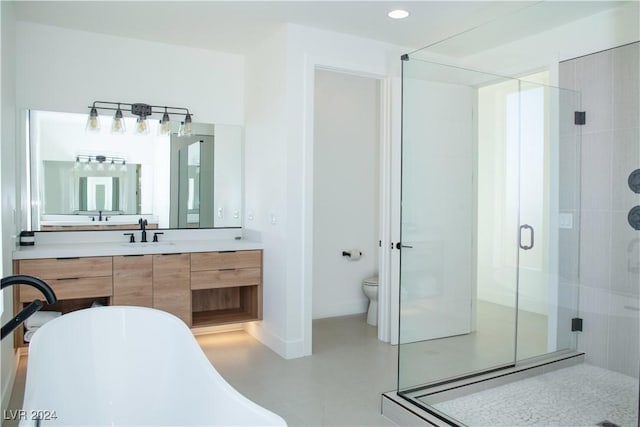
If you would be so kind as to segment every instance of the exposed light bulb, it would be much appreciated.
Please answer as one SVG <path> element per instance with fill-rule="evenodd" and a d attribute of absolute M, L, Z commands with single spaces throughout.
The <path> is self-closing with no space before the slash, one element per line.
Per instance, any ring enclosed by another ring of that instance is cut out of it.
<path fill-rule="evenodd" d="M 121 134 L 125 132 L 126 128 L 124 119 L 123 114 L 120 108 L 120 105 L 118 105 L 118 108 L 115 114 L 112 122 L 111 131 L 112 133 Z"/>
<path fill-rule="evenodd" d="M 94 132 L 98 132 L 100 129 L 100 122 L 96 107 L 92 107 L 90 111 L 90 114 L 87 120 L 86 129 L 87 131 Z"/>
<path fill-rule="evenodd" d="M 191 136 L 193 132 L 192 127 L 192 120 L 191 116 L 188 112 L 185 116 L 185 120 L 181 124 L 178 136 Z"/>
<path fill-rule="evenodd" d="M 149 133 L 149 126 L 147 120 L 145 116 L 141 116 L 136 120 L 136 124 L 135 133 L 141 135 L 145 135 Z"/>
<path fill-rule="evenodd" d="M 127 161 L 123 160 L 121 165 L 120 170 L 124 172 L 125 171 L 127 171 L 127 167 L 126 162 Z"/>
<path fill-rule="evenodd" d="M 159 134 L 162 135 L 167 135 L 169 134 L 171 129 L 170 118 L 166 108 L 162 118 L 159 123 L 160 124 L 159 129 Z"/>
<path fill-rule="evenodd" d="M 115 161 L 113 158 L 110 163 L 110 166 L 108 168 L 109 171 L 115 171 L 116 169 Z"/>

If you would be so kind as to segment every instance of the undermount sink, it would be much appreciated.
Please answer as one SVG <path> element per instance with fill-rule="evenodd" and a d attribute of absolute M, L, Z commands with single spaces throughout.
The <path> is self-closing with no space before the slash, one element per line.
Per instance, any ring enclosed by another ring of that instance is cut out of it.
<path fill-rule="evenodd" d="M 149 242 L 141 243 L 138 242 L 134 243 L 123 243 L 119 246 L 134 248 L 144 248 L 153 247 L 172 246 L 176 244 L 173 242 Z"/>

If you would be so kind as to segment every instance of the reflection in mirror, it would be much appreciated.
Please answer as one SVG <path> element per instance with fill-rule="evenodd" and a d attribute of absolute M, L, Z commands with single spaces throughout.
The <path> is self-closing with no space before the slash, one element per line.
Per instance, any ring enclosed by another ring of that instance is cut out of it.
<path fill-rule="evenodd" d="M 90 163 L 84 163 L 68 161 L 46 160 L 43 164 L 44 173 L 41 209 L 44 215 L 76 215 L 83 214 L 88 215 L 92 212 L 102 211 L 114 214 L 141 214 L 137 196 L 140 192 L 138 177 L 141 165 L 135 164 L 101 167 L 91 167 Z"/>
<path fill-rule="evenodd" d="M 240 126 L 194 124 L 194 136 L 178 137 L 175 132 L 168 136 L 159 135 L 157 122 L 151 122 L 149 135 L 113 135 L 105 125 L 99 132 L 85 132 L 86 115 L 30 110 L 27 115 L 29 123 L 30 183 L 28 190 L 32 208 L 32 230 L 137 228 L 138 219 L 143 215 L 152 228 L 241 227 L 242 175 L 242 130 Z M 134 118 L 125 118 L 127 129 L 134 129 Z"/>
<path fill-rule="evenodd" d="M 223 126 L 216 125 L 215 132 L 215 142 L 214 146 L 212 178 L 215 185 L 212 193 L 213 201 L 209 202 L 214 206 L 213 221 L 216 227 L 241 227 L 241 216 L 242 207 L 243 147 L 242 143 L 243 137 L 242 128 L 238 126 L 223 125 Z"/>
<path fill-rule="evenodd" d="M 175 133 L 171 137 L 171 169 L 175 175 L 171 180 L 172 189 L 171 194 L 171 216 L 170 225 L 174 228 L 188 228 L 209 227 L 213 226 L 213 221 L 209 221 L 209 207 L 207 201 L 209 192 L 208 188 L 213 182 L 212 178 L 207 172 L 204 178 L 202 174 L 202 167 L 207 171 L 212 160 L 212 156 L 208 155 L 212 150 L 214 137 L 210 135 L 179 136 Z M 203 159 L 205 164 L 200 164 Z"/>

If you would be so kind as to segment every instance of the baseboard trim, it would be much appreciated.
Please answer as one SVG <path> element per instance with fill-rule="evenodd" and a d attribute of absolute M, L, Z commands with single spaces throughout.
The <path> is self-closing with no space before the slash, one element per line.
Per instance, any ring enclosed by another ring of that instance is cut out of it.
<path fill-rule="evenodd" d="M 245 331 L 285 359 L 292 359 L 311 355 L 309 354 L 305 354 L 304 347 L 304 342 L 302 339 L 291 341 L 286 341 L 266 328 L 264 326 L 262 322 L 251 322 L 244 325 Z"/>

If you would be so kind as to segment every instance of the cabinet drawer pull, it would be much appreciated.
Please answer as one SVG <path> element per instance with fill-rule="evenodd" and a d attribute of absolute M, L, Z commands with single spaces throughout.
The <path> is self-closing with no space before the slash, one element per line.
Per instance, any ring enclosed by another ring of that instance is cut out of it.
<path fill-rule="evenodd" d="M 182 253 L 163 253 L 158 255 L 165 256 L 173 256 L 182 255 Z"/>
<path fill-rule="evenodd" d="M 236 269 L 234 268 L 227 268 L 223 269 L 219 269 L 218 271 L 236 271 Z"/>
<path fill-rule="evenodd" d="M 60 278 L 56 280 L 63 281 L 78 280 L 81 278 L 77 277 L 71 277 L 67 278 Z"/>
<path fill-rule="evenodd" d="M 121 255 L 124 257 L 142 257 L 146 255 L 143 254 L 129 254 L 125 255 Z"/>
<path fill-rule="evenodd" d="M 60 257 L 56 258 L 56 260 L 71 260 L 80 259 L 80 257 Z"/>
<path fill-rule="evenodd" d="M 218 251 L 218 253 L 234 253 L 238 251 L 235 250 L 230 250 L 226 251 Z"/>

